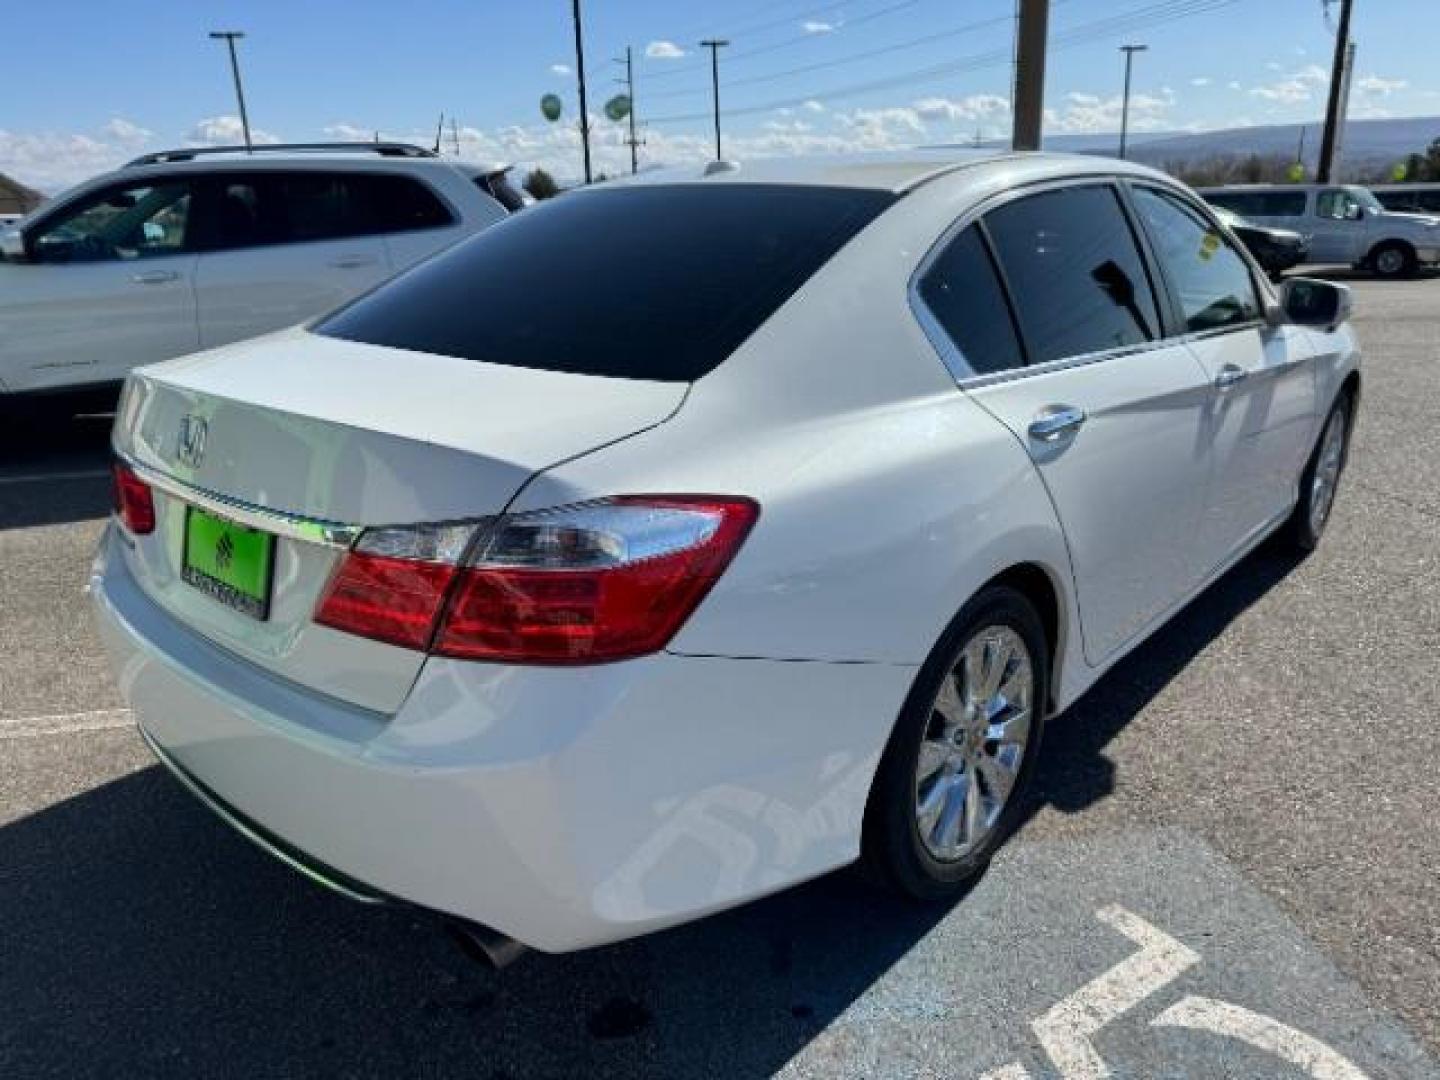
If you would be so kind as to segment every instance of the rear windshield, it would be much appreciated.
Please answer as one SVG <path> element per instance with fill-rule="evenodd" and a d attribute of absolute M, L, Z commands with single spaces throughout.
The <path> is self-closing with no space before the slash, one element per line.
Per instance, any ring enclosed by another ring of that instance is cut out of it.
<path fill-rule="evenodd" d="M 685 382 L 699 378 L 717 366 L 861 228 L 895 200 L 893 194 L 869 190 L 779 185 L 701 183 L 612 188 L 560 196 L 513 216 L 406 273 L 319 323 L 315 331 L 335 338 L 515 366 L 634 379 Z"/>

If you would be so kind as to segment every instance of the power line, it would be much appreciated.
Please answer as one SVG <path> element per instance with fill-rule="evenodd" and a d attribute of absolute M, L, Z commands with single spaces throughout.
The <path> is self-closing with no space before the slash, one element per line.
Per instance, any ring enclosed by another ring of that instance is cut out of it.
<path fill-rule="evenodd" d="M 929 44 L 933 42 L 969 33 L 995 25 L 1013 22 L 1013 15 L 1004 15 L 961 25 L 951 29 L 928 34 L 889 45 L 765 74 L 727 81 L 727 87 L 738 87 L 762 83 L 841 66 Z M 654 94 L 654 98 L 671 98 L 698 94 L 704 90 L 687 89 L 679 91 L 667 91 Z M 1062 4 L 1068 0 L 1056 0 Z"/>
<path fill-rule="evenodd" d="M 842 3 L 830 3 L 820 7 L 799 12 L 780 20 L 732 31 L 729 36 L 733 39 L 761 33 L 765 30 L 793 23 L 817 14 L 825 13 L 847 7 Z M 773 44 L 738 51 L 729 58 L 731 62 L 744 58 L 749 58 L 807 42 L 824 40 L 829 36 L 823 33 L 809 31 Z M 886 7 L 866 15 L 857 16 L 846 21 L 843 25 L 850 27 L 862 24 L 923 2 L 923 0 L 899 0 Z M 697 62 L 681 65 L 676 65 L 651 74 L 650 78 L 665 78 L 687 74 L 698 69 L 701 65 Z"/>
<path fill-rule="evenodd" d="M 808 92 L 755 105 L 727 110 L 727 115 L 736 116 L 760 114 L 782 108 L 799 106 L 812 99 L 836 100 L 950 76 L 959 72 L 1009 64 L 1014 60 L 1009 46 L 883 78 Z M 1051 38 L 1051 51 L 1081 44 L 1116 33 L 1135 31 L 1168 22 L 1233 6 L 1241 0 L 1165 0 L 1129 12 L 1077 25 Z M 688 113 L 650 118 L 650 124 L 691 122 L 708 118 L 709 113 Z"/>

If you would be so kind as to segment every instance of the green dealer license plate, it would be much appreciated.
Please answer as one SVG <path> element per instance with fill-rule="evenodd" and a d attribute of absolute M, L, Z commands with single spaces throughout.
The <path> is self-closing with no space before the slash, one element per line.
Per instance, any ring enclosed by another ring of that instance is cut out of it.
<path fill-rule="evenodd" d="M 274 536 L 239 525 L 191 506 L 187 511 L 181 576 L 189 584 L 222 603 L 258 620 L 268 617 L 274 552 Z"/>

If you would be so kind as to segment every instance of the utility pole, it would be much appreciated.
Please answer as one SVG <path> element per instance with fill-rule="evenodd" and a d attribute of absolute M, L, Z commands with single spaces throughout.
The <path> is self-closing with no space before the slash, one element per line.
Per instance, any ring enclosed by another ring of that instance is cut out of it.
<path fill-rule="evenodd" d="M 245 36 L 244 32 L 234 31 L 215 31 L 208 34 L 211 39 L 224 40 L 227 45 L 244 138 L 245 147 L 248 153 L 252 148 L 252 143 L 235 42 Z"/>
<path fill-rule="evenodd" d="M 455 154 L 458 158 L 461 154 L 461 146 L 458 131 L 458 123 L 457 118 L 452 115 L 451 120 L 451 126 L 452 140 Z"/>
<path fill-rule="evenodd" d="M 1350 42 L 1350 28 L 1353 0 L 1340 0 L 1341 10 L 1331 74 L 1326 116 L 1316 176 L 1317 182 L 1324 184 L 1331 183 L 1335 156 L 1344 112 L 1344 98 L 1348 92 L 1347 59 Z"/>
<path fill-rule="evenodd" d="M 1124 85 L 1122 105 L 1122 119 L 1119 143 L 1119 158 L 1125 159 L 1126 155 L 1128 128 L 1128 117 L 1131 89 L 1131 80 L 1133 57 L 1134 53 L 1147 50 L 1149 46 L 1142 44 L 1128 44 L 1119 47 L 1125 54 L 1125 66 Z"/>
<path fill-rule="evenodd" d="M 587 185 L 592 182 L 592 173 L 590 143 L 590 134 L 586 93 L 580 0 L 572 0 L 572 12 L 574 27 L 580 120 L 583 154 L 584 180 Z"/>
<path fill-rule="evenodd" d="M 630 151 L 632 170 L 632 174 L 638 173 L 638 160 L 637 149 L 640 144 L 636 134 L 635 101 L 632 48 L 627 45 L 624 61 L 626 72 L 625 80 L 616 80 L 622 82 L 626 85 L 629 103 L 628 116 L 628 123 L 629 135 L 626 141 Z"/>
<path fill-rule="evenodd" d="M 730 42 L 724 39 L 711 39 L 699 42 L 701 46 L 710 49 L 712 56 L 712 86 L 714 110 L 715 154 L 716 161 L 722 160 L 718 74 L 718 52 L 720 48 L 728 46 Z"/>
<path fill-rule="evenodd" d="M 1042 125 L 1049 0 L 1020 0 L 1016 37 L 1012 148 L 1018 150 L 1038 150 L 1040 145 Z"/>
<path fill-rule="evenodd" d="M 441 149 L 444 121 L 444 115 L 442 111 L 437 122 L 437 126 L 433 149 L 435 154 L 439 155 Z"/>

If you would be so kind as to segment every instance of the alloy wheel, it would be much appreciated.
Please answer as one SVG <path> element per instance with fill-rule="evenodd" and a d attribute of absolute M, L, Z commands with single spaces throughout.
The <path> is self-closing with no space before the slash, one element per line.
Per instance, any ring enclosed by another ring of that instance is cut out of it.
<path fill-rule="evenodd" d="M 974 852 L 996 828 L 1018 778 L 1030 738 L 1036 683 L 1034 662 L 1022 638 L 1008 626 L 994 625 L 981 628 L 966 641 L 953 668 L 946 674 L 934 699 L 920 749 L 915 778 L 915 819 L 919 837 L 927 852 L 938 861 L 953 862 Z"/>
<path fill-rule="evenodd" d="M 1318 537 L 1324 528 L 1331 510 L 1338 485 L 1344 456 L 1345 438 L 1345 412 L 1343 408 L 1337 408 L 1332 412 L 1325 429 L 1311 484 L 1309 515 L 1311 534 Z"/>

